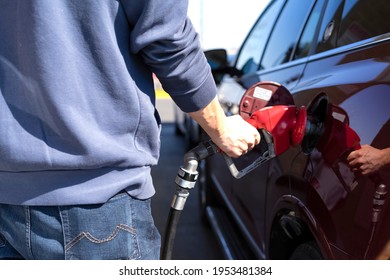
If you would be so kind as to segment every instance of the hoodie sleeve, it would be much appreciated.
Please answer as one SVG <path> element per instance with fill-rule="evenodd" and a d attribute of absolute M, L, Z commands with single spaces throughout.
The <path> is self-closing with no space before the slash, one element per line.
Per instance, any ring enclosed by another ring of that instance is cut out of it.
<path fill-rule="evenodd" d="M 159 79 L 165 91 L 169 93 L 177 105 L 185 112 L 193 112 L 203 108 L 210 103 L 212 99 L 216 96 L 216 87 L 212 77 L 210 68 L 205 57 L 199 41 L 198 35 L 195 31 L 191 22 L 187 16 L 188 0 L 178 0 L 123 0 L 122 3 L 131 26 L 130 43 L 131 51 L 135 54 L 140 54 L 144 62 Z"/>

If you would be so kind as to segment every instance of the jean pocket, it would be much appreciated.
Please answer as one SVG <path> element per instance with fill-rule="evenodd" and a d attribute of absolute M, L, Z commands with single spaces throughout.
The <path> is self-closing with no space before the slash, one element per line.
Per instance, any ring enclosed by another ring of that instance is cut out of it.
<path fill-rule="evenodd" d="M 104 204 L 98 205 L 71 207 L 63 207 L 61 212 L 63 223 L 65 239 L 65 259 L 136 259 L 140 258 L 140 252 L 137 239 L 136 231 L 133 225 L 132 208 L 127 195 L 121 195 Z"/>

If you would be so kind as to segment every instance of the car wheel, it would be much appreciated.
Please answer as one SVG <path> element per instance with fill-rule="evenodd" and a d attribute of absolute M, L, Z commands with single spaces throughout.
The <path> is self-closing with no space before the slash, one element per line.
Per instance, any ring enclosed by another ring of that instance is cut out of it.
<path fill-rule="evenodd" d="M 298 246 L 297 247 L 292 254 L 290 258 L 292 260 L 322 260 L 323 258 L 321 253 L 317 245 L 314 241 L 310 241 L 310 242 L 303 243 Z"/>

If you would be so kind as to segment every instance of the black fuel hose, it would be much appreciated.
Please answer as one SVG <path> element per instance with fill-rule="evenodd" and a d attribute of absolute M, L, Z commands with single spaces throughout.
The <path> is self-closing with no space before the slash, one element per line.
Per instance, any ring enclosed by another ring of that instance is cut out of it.
<path fill-rule="evenodd" d="M 174 243 L 175 238 L 176 234 L 177 225 L 180 218 L 181 212 L 181 210 L 178 210 L 171 208 L 170 209 L 167 221 L 166 228 L 164 236 L 164 243 L 163 241 L 164 246 L 162 248 L 161 252 L 161 256 L 160 256 L 162 260 L 171 260 L 173 251 Z"/>
<path fill-rule="evenodd" d="M 160 258 L 164 260 L 171 260 L 177 225 L 180 218 L 180 214 L 183 209 L 190 190 L 194 188 L 198 175 L 197 169 L 199 161 L 200 161 L 220 151 L 218 147 L 210 140 L 203 142 L 188 152 L 184 156 L 184 164 L 179 170 L 175 180 L 176 186 L 176 190 L 172 202 L 166 225 L 164 237 L 161 250 Z M 239 171 L 234 164 L 231 158 L 224 154 L 223 154 L 227 165 L 232 175 L 236 178 L 241 178 L 261 164 L 271 158 L 275 156 L 273 150 L 273 146 L 269 144 L 267 153 L 261 156 L 247 167 Z M 267 142 L 272 143 L 271 138 L 269 138 Z"/>
<path fill-rule="evenodd" d="M 199 161 L 208 157 L 216 153 L 219 150 L 211 140 L 201 143 L 184 155 L 184 165 L 179 170 L 175 180 L 176 186 L 176 190 L 172 202 L 166 225 L 164 237 L 161 250 L 160 258 L 164 260 L 171 260 L 172 256 L 173 248 L 177 225 L 180 218 L 181 212 L 184 208 L 185 203 L 191 189 L 194 188 L 198 175 L 197 169 Z"/>

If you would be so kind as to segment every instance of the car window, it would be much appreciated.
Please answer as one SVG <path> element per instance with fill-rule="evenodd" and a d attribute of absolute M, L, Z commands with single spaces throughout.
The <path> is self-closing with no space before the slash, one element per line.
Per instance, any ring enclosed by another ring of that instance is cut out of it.
<path fill-rule="evenodd" d="M 315 52 L 318 53 L 332 49 L 336 47 L 337 39 L 337 35 L 340 23 L 340 19 L 342 14 L 343 4 L 344 0 L 332 0 L 328 1 L 326 9 L 323 18 L 321 27 L 319 33 L 318 44 Z"/>
<path fill-rule="evenodd" d="M 279 13 L 280 8 L 284 1 L 278 0 L 271 3 L 269 7 L 267 8 L 259 19 L 254 26 L 248 36 L 241 48 L 236 64 L 236 68 L 242 71 L 243 74 L 254 72 L 259 68 L 260 58 L 263 52 L 265 44 L 270 32 L 277 17 Z"/>
<path fill-rule="evenodd" d="M 337 46 L 342 46 L 390 32 L 390 21 L 389 17 L 390 13 L 390 0 L 345 0 L 339 34 L 337 44 Z"/>
<path fill-rule="evenodd" d="M 309 55 L 310 47 L 311 49 L 312 44 L 320 18 L 321 14 L 325 1 L 326 0 L 318 0 L 307 22 L 303 32 L 300 39 L 296 50 L 294 55 L 294 59 L 297 59 L 305 57 Z"/>
<path fill-rule="evenodd" d="M 292 54 L 310 10 L 313 6 L 314 0 L 310 1 L 306 0 L 304 6 L 301 0 L 289 0 L 283 10 L 278 20 L 272 33 L 261 62 L 261 69 L 267 69 L 288 62 L 292 58 Z"/>

